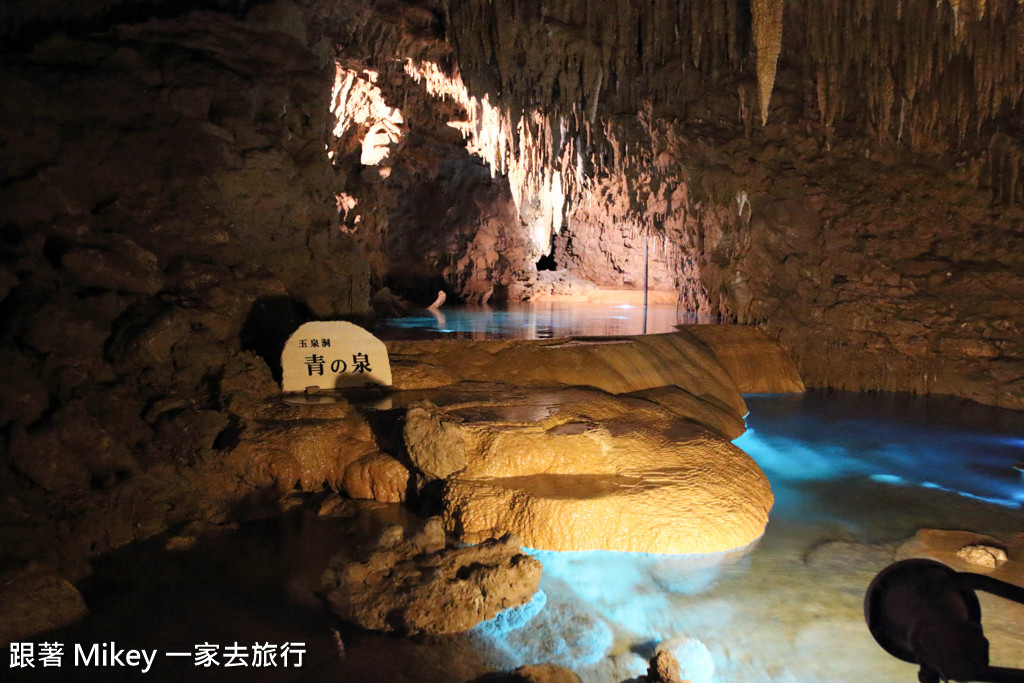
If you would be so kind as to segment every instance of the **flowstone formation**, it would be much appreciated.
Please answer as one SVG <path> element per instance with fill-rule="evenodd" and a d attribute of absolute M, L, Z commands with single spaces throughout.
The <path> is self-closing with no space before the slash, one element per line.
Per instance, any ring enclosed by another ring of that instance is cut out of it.
<path fill-rule="evenodd" d="M 525 605 L 536 592 L 541 574 L 541 563 L 520 551 L 521 540 L 510 535 L 482 540 L 475 546 L 447 547 L 444 530 L 439 519 L 428 520 L 423 530 L 406 539 L 400 526 L 387 527 L 377 540 L 376 547 L 360 553 L 343 552 L 333 558 L 324 574 L 322 582 L 325 597 L 335 614 L 366 629 L 398 633 L 402 635 L 462 633 L 505 610 Z"/>
<path fill-rule="evenodd" d="M 661 553 L 704 553 L 730 550 L 747 545 L 762 535 L 774 500 L 768 481 L 754 461 L 722 437 L 650 401 L 581 388 L 516 390 L 491 387 L 476 400 L 462 398 L 471 392 L 455 386 L 441 406 L 428 400 L 412 404 L 406 412 L 405 439 L 412 462 L 427 479 L 442 479 L 445 526 L 465 542 L 474 542 L 509 531 L 519 535 L 527 547 L 552 550 L 608 550 Z"/>
<path fill-rule="evenodd" d="M 511 531 L 521 536 L 529 547 L 558 550 L 613 550 L 666 553 L 704 553 L 735 549 L 751 543 L 763 533 L 774 498 L 767 480 L 754 461 L 728 441 L 743 433 L 746 407 L 739 389 L 776 392 L 803 391 L 803 385 L 782 350 L 756 329 L 724 325 L 711 334 L 683 329 L 675 333 L 620 338 L 477 342 L 390 342 L 388 350 L 395 364 L 396 403 L 405 407 L 404 444 L 423 485 L 441 486 L 446 528 L 469 542 Z"/>

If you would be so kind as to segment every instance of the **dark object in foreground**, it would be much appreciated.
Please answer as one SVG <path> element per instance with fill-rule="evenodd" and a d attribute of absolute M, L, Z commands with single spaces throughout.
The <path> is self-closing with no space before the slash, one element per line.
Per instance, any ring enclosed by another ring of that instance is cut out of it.
<path fill-rule="evenodd" d="M 937 683 L 941 680 L 980 681 L 995 683 L 1024 683 L 1024 670 L 989 666 L 989 644 L 982 631 L 980 605 L 974 591 L 981 590 L 1024 605 L 1024 588 L 978 574 L 958 572 L 938 562 L 925 559 L 909 559 L 891 565 L 877 575 L 867 590 L 864 607 L 868 627 L 877 642 L 888 652 L 901 660 L 920 665 L 918 680 L 922 683 Z"/>

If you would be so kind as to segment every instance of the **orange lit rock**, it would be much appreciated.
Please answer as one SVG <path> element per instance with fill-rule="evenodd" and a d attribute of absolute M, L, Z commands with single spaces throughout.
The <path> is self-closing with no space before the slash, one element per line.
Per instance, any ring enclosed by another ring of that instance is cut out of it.
<path fill-rule="evenodd" d="M 239 443 L 224 460 L 248 482 L 259 485 L 275 483 L 283 490 L 291 490 L 297 483 L 303 490 L 319 490 L 324 483 L 337 490 L 342 487 L 346 468 L 364 456 L 378 452 L 369 427 L 363 418 L 348 404 L 342 401 L 322 404 L 295 404 L 274 400 L 266 403 L 240 438 Z"/>
<path fill-rule="evenodd" d="M 645 683 L 682 683 L 679 663 L 672 653 L 665 650 L 661 650 L 651 659 Z"/>
<path fill-rule="evenodd" d="M 746 414 L 746 407 L 733 380 L 706 345 L 689 336 L 672 333 L 600 340 L 564 339 L 524 341 L 520 340 L 475 341 L 471 344 L 447 341 L 388 341 L 389 354 L 395 363 L 394 383 L 395 389 L 422 389 L 444 385 L 424 382 L 443 381 L 450 377 L 466 380 L 505 382 L 522 386 L 590 386 L 614 393 L 622 393 L 671 385 L 679 386 L 698 397 L 711 396 L 740 415 Z"/>
<path fill-rule="evenodd" d="M 86 615 L 88 610 L 82 597 L 76 588 L 63 576 L 37 565 L 31 565 L 22 569 L 0 575 L 0 614 L 4 615 L 0 622 L 0 642 L 17 641 L 73 623 Z"/>
<path fill-rule="evenodd" d="M 803 392 L 805 387 L 791 358 L 779 344 L 768 337 L 756 327 L 736 325 L 690 325 L 685 327 L 685 332 L 696 337 L 709 347 L 736 383 L 742 393 L 774 393 Z"/>
<path fill-rule="evenodd" d="M 444 476 L 444 515 L 447 528 L 468 543 L 508 532 L 519 534 L 526 546 L 552 550 L 608 550 L 666 553 L 706 553 L 740 548 L 762 536 L 774 500 L 768 481 L 751 458 L 723 438 L 651 402 L 578 387 L 515 392 L 460 401 L 453 394 L 443 407 L 427 401 L 417 402 L 408 411 L 405 433 L 410 456 L 418 468 Z"/>
<path fill-rule="evenodd" d="M 371 453 L 350 464 L 345 470 L 342 486 L 346 494 L 353 498 L 362 499 L 369 499 L 385 502 L 395 503 L 404 501 L 409 480 L 409 472 L 406 467 L 392 457 L 383 453 Z"/>

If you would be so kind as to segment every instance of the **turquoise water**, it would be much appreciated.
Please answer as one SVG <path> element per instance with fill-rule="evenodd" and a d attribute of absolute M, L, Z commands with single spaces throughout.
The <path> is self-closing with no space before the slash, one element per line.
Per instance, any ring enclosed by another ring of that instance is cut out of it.
<path fill-rule="evenodd" d="M 771 479 L 777 500 L 775 515 L 828 514 L 828 510 L 811 498 L 809 492 L 835 482 L 859 485 L 874 482 L 898 488 L 916 488 L 946 492 L 1013 510 L 1024 508 L 1024 476 L 1012 466 L 1024 459 L 1024 414 L 987 408 L 966 400 L 906 395 L 811 391 L 801 395 L 748 396 L 748 431 L 733 442 L 753 457 Z"/>
<path fill-rule="evenodd" d="M 436 311 L 421 309 L 406 317 L 389 319 L 373 330 L 384 338 L 397 339 L 430 335 L 462 339 L 494 339 L 498 338 L 541 339 L 569 336 L 612 336 L 670 332 L 679 324 L 712 323 L 711 317 L 687 312 L 673 305 L 650 305 L 645 313 L 643 306 L 624 304 L 589 304 L 554 302 L 521 302 L 498 306 L 444 307 Z"/>

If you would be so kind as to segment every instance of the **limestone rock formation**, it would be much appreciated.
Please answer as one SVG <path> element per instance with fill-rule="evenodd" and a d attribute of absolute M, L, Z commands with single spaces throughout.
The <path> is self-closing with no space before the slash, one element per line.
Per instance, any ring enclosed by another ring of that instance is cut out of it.
<path fill-rule="evenodd" d="M 1016 0 L 975 2 L 787 1 L 768 126 L 751 126 L 761 51 L 739 0 L 604 4 L 591 0 L 544 3 L 463 0 L 385 3 L 362 0 L 188 0 L 156 3 L 133 0 L 7 2 L 0 13 L 5 71 L 0 83 L 0 294 L 2 320 L 0 561 L 38 555 L 99 553 L 198 517 L 223 518 L 264 486 L 334 482 L 354 495 L 397 496 L 402 472 L 363 439 L 333 435 L 326 423 L 359 432 L 356 418 L 314 416 L 317 429 L 258 414 L 274 386 L 273 346 L 304 321 L 364 312 L 370 291 L 394 279 L 428 302 L 440 286 L 471 301 L 525 298 L 538 291 L 537 257 L 551 253 L 559 287 L 586 279 L 610 286 L 635 286 L 647 260 L 653 282 L 676 292 L 686 312 L 757 324 L 788 348 L 808 386 L 958 394 L 988 404 L 1024 408 L 1024 177 L 1021 133 L 1024 5 Z M 587 383 L 647 400 L 731 436 L 743 411 L 737 391 L 747 386 L 721 351 L 714 368 L 691 348 L 693 374 L 650 345 L 548 344 L 542 362 L 516 344 L 492 346 L 482 357 L 439 345 L 406 355 L 405 386 L 444 386 L 463 379 L 504 379 L 538 387 L 549 370 L 564 384 Z M 654 240 L 650 259 L 638 257 L 643 235 Z M 659 389 L 682 385 L 692 397 Z"/>
<path fill-rule="evenodd" d="M 1014 534 L 1006 539 L 965 531 L 921 529 L 917 535 L 900 546 L 896 559 L 905 559 L 915 557 L 924 557 L 945 563 L 958 571 L 982 573 L 1019 585 L 1024 584 L 1024 533 Z"/>
<path fill-rule="evenodd" d="M 536 591 L 541 573 L 541 563 L 520 551 L 521 540 L 511 535 L 485 540 L 476 545 L 446 549 L 444 532 L 439 519 L 428 520 L 425 530 L 411 538 L 404 538 L 401 527 L 390 527 L 383 532 L 375 548 L 355 557 L 343 552 L 332 559 L 323 577 L 323 591 L 332 610 L 341 617 L 366 629 L 393 632 L 403 635 L 461 633 L 507 609 L 526 604 Z"/>
<path fill-rule="evenodd" d="M 38 634 L 70 624 L 85 616 L 88 610 L 82 597 L 74 586 L 63 576 L 39 566 L 30 566 L 0 575 L 0 624 L 0 643 L 26 640 Z"/>
<path fill-rule="evenodd" d="M 382 502 L 400 503 L 405 500 L 410 476 L 408 469 L 396 459 L 384 453 L 376 452 L 363 456 L 345 468 L 341 487 L 348 496 L 358 499 L 370 499 Z"/>
<path fill-rule="evenodd" d="M 503 382 L 523 386 L 591 386 L 616 394 L 673 385 L 683 388 L 698 398 L 716 401 L 739 415 L 745 414 L 746 408 L 734 381 L 705 344 L 686 334 L 670 333 L 608 339 L 513 340 L 475 341 L 470 345 L 445 341 L 392 341 L 387 344 L 394 363 L 394 382 L 397 389 L 425 389 L 450 384 L 452 379 Z"/>
<path fill-rule="evenodd" d="M 651 661 L 647 675 L 645 679 L 645 683 L 683 683 L 681 678 L 680 669 L 680 665 L 673 654 L 665 649 L 655 654 Z"/>
<path fill-rule="evenodd" d="M 714 661 L 708 648 L 699 638 L 679 637 L 663 641 L 657 645 L 655 657 L 652 661 L 648 676 L 653 674 L 670 677 L 673 673 L 673 663 L 675 664 L 677 675 L 684 679 L 684 683 L 713 683 L 715 671 Z"/>
<path fill-rule="evenodd" d="M 576 385 L 592 386 L 617 394 L 675 385 L 702 399 L 716 402 L 741 416 L 746 412 L 740 392 L 800 392 L 804 388 L 795 367 L 782 348 L 753 327 L 689 325 L 674 333 L 603 339 L 511 340 L 475 340 L 471 344 L 443 340 L 386 342 L 394 365 L 395 388 L 407 390 L 444 386 L 458 380 L 495 381 L 527 386 Z"/>
<path fill-rule="evenodd" d="M 244 480 L 257 485 L 277 484 L 283 491 L 289 491 L 296 485 L 307 491 L 320 490 L 324 484 L 358 498 L 377 498 L 390 502 L 404 500 L 408 472 L 397 460 L 379 452 L 368 424 L 351 405 L 340 398 L 321 401 L 300 399 L 290 402 L 278 398 L 268 400 L 255 406 L 250 416 L 250 426 L 239 436 L 239 442 L 224 459 Z"/>
<path fill-rule="evenodd" d="M 961 558 L 974 565 L 987 569 L 994 569 L 1007 561 L 1007 556 L 1004 549 L 994 546 L 978 544 L 972 544 L 962 547 L 956 554 Z"/>
<path fill-rule="evenodd" d="M 791 358 L 781 346 L 755 327 L 735 325 L 689 325 L 684 328 L 685 332 L 698 338 L 711 349 L 716 358 L 729 373 L 742 393 L 784 393 L 804 391 L 804 384 Z"/>
<path fill-rule="evenodd" d="M 670 385 L 632 392 L 624 395 L 653 402 L 678 417 L 706 427 L 730 440 L 734 439 L 742 435 L 746 429 L 744 418 L 716 399 L 706 395 L 700 398 L 674 385 Z"/>
<path fill-rule="evenodd" d="M 412 461 L 426 477 L 444 478 L 445 526 L 463 540 L 472 543 L 505 532 L 517 533 L 528 547 L 556 550 L 611 550 L 665 553 L 714 552 L 743 547 L 762 535 L 774 499 L 766 477 L 751 459 L 725 439 L 649 401 L 582 388 L 518 390 L 512 387 L 503 394 L 491 390 L 483 400 L 459 399 L 466 394 L 455 388 L 441 406 L 425 400 L 409 406 L 405 429 L 406 444 Z"/>

